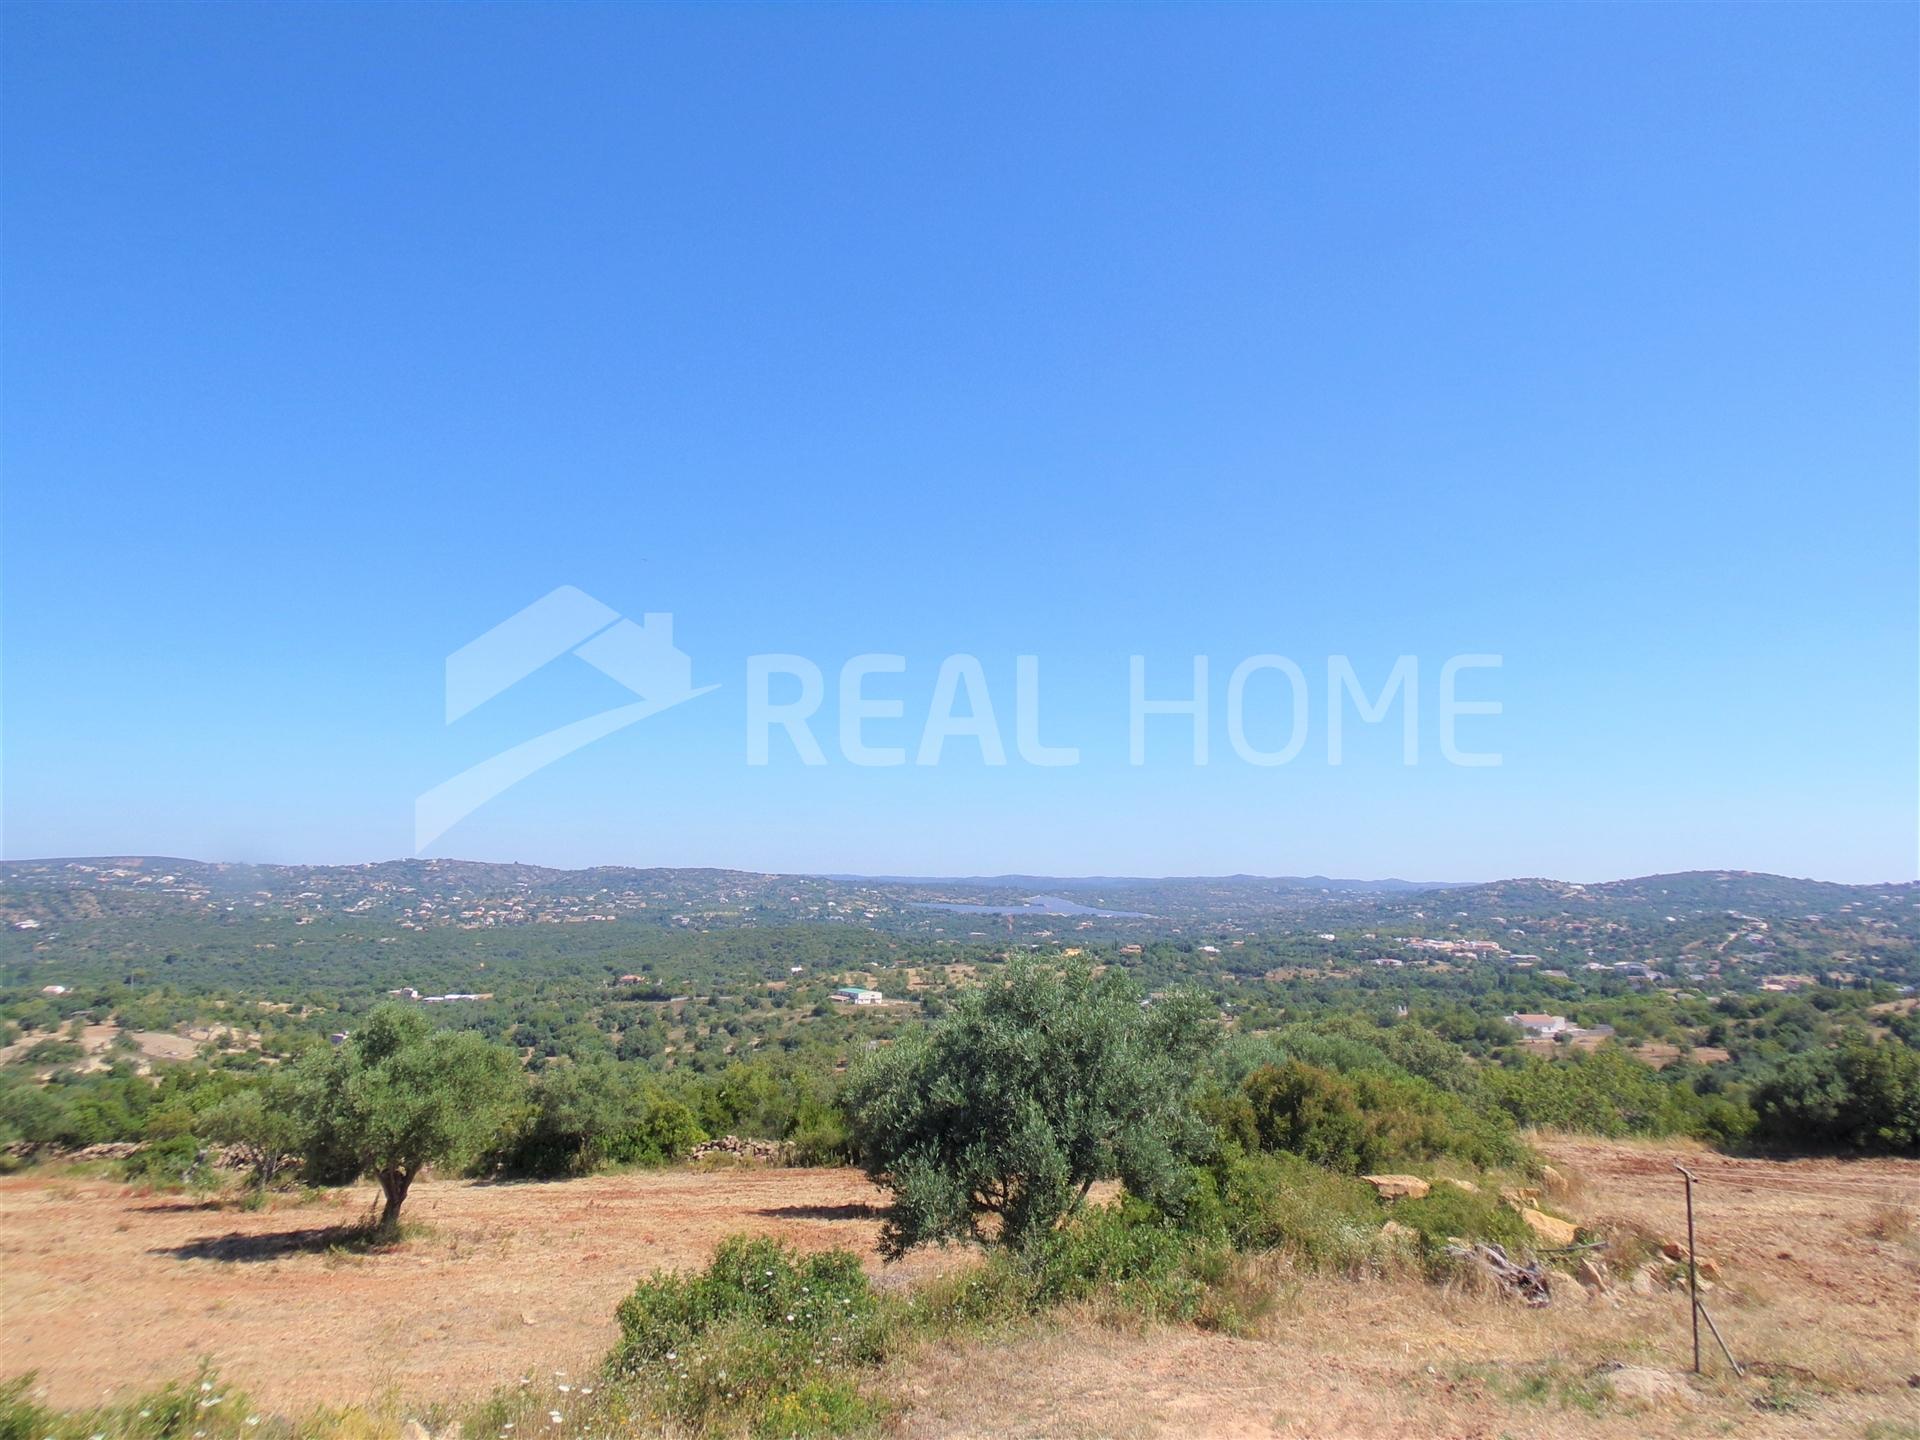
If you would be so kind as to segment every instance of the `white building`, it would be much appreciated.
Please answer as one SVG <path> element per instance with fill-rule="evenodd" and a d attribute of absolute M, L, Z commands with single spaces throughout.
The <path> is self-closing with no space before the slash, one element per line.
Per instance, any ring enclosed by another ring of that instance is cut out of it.
<path fill-rule="evenodd" d="M 1515 1013 L 1506 1017 L 1507 1022 L 1521 1029 L 1530 1037 L 1552 1037 L 1568 1030 L 1568 1021 L 1562 1016 L 1539 1013 Z"/>

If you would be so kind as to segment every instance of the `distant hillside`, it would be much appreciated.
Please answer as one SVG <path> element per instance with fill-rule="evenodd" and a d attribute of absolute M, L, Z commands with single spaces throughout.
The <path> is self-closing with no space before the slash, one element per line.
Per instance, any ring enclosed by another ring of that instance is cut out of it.
<path fill-rule="evenodd" d="M 1758 915 L 1833 911 L 1850 904 L 1920 897 L 1920 884 L 1849 885 L 1746 871 L 1690 871 L 1587 884 L 1536 878 L 1516 879 L 1448 889 L 1447 902 L 1471 912 L 1506 909 L 1526 913 L 1591 910 L 1613 913 L 1709 909 L 1748 911 Z"/>
<path fill-rule="evenodd" d="M 1830 919 L 1872 911 L 1908 920 L 1920 891 L 1915 885 L 1852 886 L 1747 872 L 1699 871 L 1590 884 L 1531 878 L 1470 885 L 1309 877 L 1074 877 L 1019 875 L 955 878 L 784 875 L 709 868 L 598 867 L 570 870 L 516 863 L 412 858 L 354 865 L 249 865 L 130 855 L 0 863 L 0 919 L 29 930 L 62 921 L 287 913 L 308 919 L 375 915 L 411 929 L 462 921 L 489 924 L 620 920 L 707 928 L 823 921 L 938 932 L 944 923 L 928 906 L 957 905 L 1022 910 L 1024 919 L 1050 913 L 1028 904 L 1037 896 L 1070 896 L 1072 905 L 1113 912 L 1113 928 L 1252 928 L 1323 913 L 1325 923 L 1420 919 L 1432 915 L 1467 921 L 1577 918 L 1643 924 L 1731 912 L 1763 919 Z"/>

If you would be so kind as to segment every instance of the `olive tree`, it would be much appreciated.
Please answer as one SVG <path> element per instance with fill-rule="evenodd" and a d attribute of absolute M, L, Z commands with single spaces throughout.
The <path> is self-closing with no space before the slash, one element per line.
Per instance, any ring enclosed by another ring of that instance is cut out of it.
<path fill-rule="evenodd" d="M 472 1161 L 519 1121 L 524 1102 L 525 1082 L 515 1054 L 472 1033 L 435 1029 L 422 1013 L 396 1004 L 376 1008 L 350 1040 L 303 1063 L 298 1085 L 309 1159 L 324 1168 L 374 1176 L 384 1193 L 379 1228 L 393 1230 L 412 1182 L 427 1165 L 460 1166 Z"/>
<path fill-rule="evenodd" d="M 1197 1064 L 1216 1034 L 1211 1005 L 1185 994 L 1147 1002 L 1122 974 L 1018 959 L 993 980 L 960 996 L 939 1022 L 864 1060 L 850 1077 L 844 1100 L 856 1153 L 866 1173 L 893 1193 L 881 1244 L 892 1255 L 927 1242 L 994 1239 L 1024 1249 L 1080 1207 L 1094 1182 L 1117 1177 L 1136 1195 L 1165 1204 L 1179 1200 L 1189 1176 L 1186 1161 L 1204 1137 L 1189 1101 Z"/>
<path fill-rule="evenodd" d="M 264 1193 L 277 1177 L 297 1160 L 305 1139 L 301 1115 L 297 1112 L 291 1076 L 272 1075 L 260 1083 L 235 1092 L 208 1110 L 194 1127 L 199 1135 L 237 1155 L 249 1171 L 257 1192 Z"/>

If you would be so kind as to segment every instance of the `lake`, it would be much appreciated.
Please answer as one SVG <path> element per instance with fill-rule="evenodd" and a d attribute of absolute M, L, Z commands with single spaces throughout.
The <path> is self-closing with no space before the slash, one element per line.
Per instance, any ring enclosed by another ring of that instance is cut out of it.
<path fill-rule="evenodd" d="M 1100 909 L 1055 896 L 1036 896 L 1016 905 L 992 905 L 951 902 L 913 902 L 915 907 L 966 914 L 1007 915 L 1089 916 L 1103 918 L 1153 918 L 1143 912 Z"/>

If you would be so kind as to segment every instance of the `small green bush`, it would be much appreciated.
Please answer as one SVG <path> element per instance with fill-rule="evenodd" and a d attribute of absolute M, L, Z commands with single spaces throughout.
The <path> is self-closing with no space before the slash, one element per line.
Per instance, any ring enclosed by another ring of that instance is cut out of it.
<path fill-rule="evenodd" d="M 1206 1113 L 1222 1143 L 1233 1140 L 1250 1149 L 1246 1133 L 1249 1120 L 1259 1148 L 1294 1153 L 1323 1166 L 1351 1174 L 1450 1157 L 1480 1168 L 1524 1162 L 1526 1152 L 1513 1135 L 1511 1122 L 1490 1107 L 1481 1107 L 1430 1082 L 1393 1069 L 1364 1069 L 1342 1072 L 1292 1058 L 1252 1070 L 1241 1086 L 1247 1109 L 1217 1099 Z"/>
<path fill-rule="evenodd" d="M 130 1180 L 171 1187 L 208 1188 L 216 1182 L 215 1173 L 199 1142 L 190 1136 L 177 1136 L 170 1139 L 150 1143 L 121 1161 L 122 1173 Z"/>
<path fill-rule="evenodd" d="M 1351 1269 L 1363 1266 L 1372 1258 L 1383 1217 L 1375 1192 L 1363 1182 L 1330 1171 L 1291 1154 L 1263 1153 L 1231 1157 L 1224 1166 L 1219 1189 L 1226 1234 L 1236 1248 L 1249 1251 L 1282 1250 L 1303 1264 L 1318 1268 Z"/>
<path fill-rule="evenodd" d="M 1466 1191 L 1445 1183 L 1435 1185 L 1426 1197 L 1395 1202 L 1391 1212 L 1393 1219 L 1419 1232 L 1430 1248 L 1443 1245 L 1450 1236 L 1472 1241 L 1496 1243 L 1510 1250 L 1524 1250 L 1533 1244 L 1532 1234 L 1517 1212 L 1491 1195 Z"/>
<path fill-rule="evenodd" d="M 1092 1299 L 1111 1300 L 1144 1319 L 1188 1320 L 1198 1312 L 1207 1287 L 1198 1270 L 1208 1252 L 1222 1248 L 1182 1227 L 1154 1207 L 1130 1198 L 1118 1205 L 1094 1209 L 1046 1237 L 1027 1258 L 1011 1261 L 1030 1276 L 1028 1307 L 1038 1311 L 1066 1301 Z"/>
<path fill-rule="evenodd" d="M 972 1333 L 1025 1320 L 1030 1312 L 1032 1288 L 1031 1273 L 1003 1257 L 990 1257 L 986 1264 L 967 1266 L 949 1274 L 933 1277 L 914 1288 L 903 1305 L 903 1321 L 915 1333 L 938 1335 L 960 1332 Z"/>
<path fill-rule="evenodd" d="M 1290 1152 L 1322 1166 L 1351 1173 L 1362 1167 L 1367 1137 L 1367 1120 L 1360 1108 L 1352 1086 L 1334 1071 L 1289 1059 L 1281 1064 L 1262 1067 L 1248 1076 L 1243 1087 L 1252 1106 L 1259 1139 L 1264 1149 Z"/>
<path fill-rule="evenodd" d="M 666 1411 L 696 1426 L 730 1413 L 763 1416 L 780 1397 L 797 1395 L 796 1380 L 818 1374 L 837 1375 L 884 1358 L 887 1332 L 878 1301 L 852 1253 L 838 1250 L 801 1258 L 777 1241 L 736 1236 L 722 1243 L 705 1272 L 689 1276 L 663 1274 L 644 1279 L 618 1308 L 621 1337 L 610 1362 L 616 1373 L 635 1377 L 653 1387 Z"/>
<path fill-rule="evenodd" d="M 260 1420 L 243 1394 L 219 1384 L 214 1372 L 204 1367 L 192 1381 L 173 1382 L 124 1402 L 91 1410 L 55 1411 L 34 1403 L 28 1393 L 37 1375 L 28 1372 L 0 1385 L 0 1440 L 96 1440 L 103 1435 L 125 1440 L 234 1440 L 240 1436 L 258 1440 Z"/>
<path fill-rule="evenodd" d="M 798 1107 L 793 1131 L 790 1137 L 793 1163 L 804 1166 L 831 1166 L 849 1163 L 854 1157 L 854 1146 L 845 1115 L 836 1107 L 815 1103 L 806 1103 Z"/>
<path fill-rule="evenodd" d="M 874 1430 L 885 1417 L 885 1407 L 862 1395 L 849 1380 L 820 1378 L 807 1380 L 795 1389 L 778 1392 L 765 1400 L 753 1422 L 752 1433 L 760 1440 L 803 1440 L 807 1437 L 842 1436 Z"/>
<path fill-rule="evenodd" d="M 30 1371 L 0 1385 L 0 1440 L 39 1440 L 56 1432 L 56 1419 L 53 1413 L 34 1403 L 27 1394 L 38 1374 Z"/>

